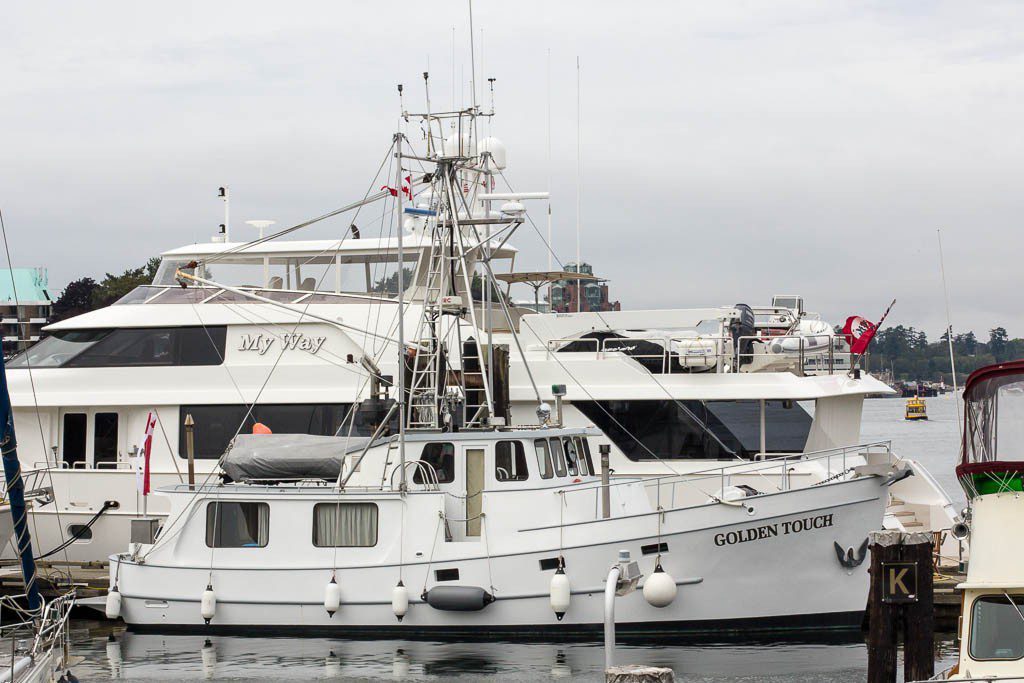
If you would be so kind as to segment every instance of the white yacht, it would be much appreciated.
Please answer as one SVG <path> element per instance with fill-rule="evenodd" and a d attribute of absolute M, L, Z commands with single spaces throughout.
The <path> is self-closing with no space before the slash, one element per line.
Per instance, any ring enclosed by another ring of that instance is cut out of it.
<path fill-rule="evenodd" d="M 373 321 L 361 336 L 352 315 L 335 316 L 346 364 L 366 370 L 369 398 L 350 412 L 373 423 L 371 437 L 355 436 L 356 420 L 343 420 L 334 436 L 270 433 L 238 434 L 218 462 L 221 479 L 175 484 L 157 491 L 170 508 L 159 530 L 151 519 L 139 520 L 127 550 L 111 556 L 105 613 L 138 630 L 166 631 L 440 635 L 451 637 L 591 633 L 604 627 L 617 585 L 602 580 L 617 556 L 623 595 L 642 582 L 642 592 L 620 599 L 620 628 L 646 634 L 725 630 L 860 628 L 869 581 L 863 564 L 867 534 L 883 523 L 890 487 L 910 472 L 887 449 L 834 449 L 806 459 L 822 469 L 822 479 L 802 485 L 793 478 L 787 458 L 732 462 L 686 476 L 610 479 L 609 445 L 600 430 L 565 426 L 530 377 L 535 406 L 526 424 L 516 425 L 510 402 L 509 347 L 496 343 L 487 300 L 494 281 L 488 243 L 479 241 L 478 225 L 501 232 L 524 222 L 520 207 L 506 205 L 496 216 L 488 210 L 490 170 L 491 146 L 414 156 L 430 165 L 424 227 L 415 231 L 431 241 L 412 286 L 423 291 L 416 319 L 406 320 L 402 270 L 398 270 L 398 302 L 375 306 L 382 315 L 400 315 L 394 328 Z M 766 475 L 781 484 L 778 490 L 760 491 L 734 481 L 734 472 L 746 479 Z M 178 271 L 185 292 L 211 282 L 206 275 Z M 477 313 L 471 275 L 481 263 L 483 311 Z M 396 135 L 398 176 L 405 176 L 404 137 Z M 544 372 L 524 349 L 521 358 L 524 374 Z M 395 380 L 380 370 L 388 354 L 395 356 Z M 395 385 L 394 401 L 382 401 L 378 394 L 386 384 Z M 473 123 L 474 112 L 451 112 L 451 116 Z M 240 344 L 259 353 L 259 340 Z M 383 434 L 397 417 L 397 434 Z M 383 342 L 378 352 L 367 351 L 375 339 Z M 303 336 L 321 351 L 327 343 Z M 591 442 L 602 457 L 594 463 Z"/>
<path fill-rule="evenodd" d="M 152 284 L 135 289 L 114 305 L 50 325 L 45 339 L 9 363 L 10 393 L 21 436 L 20 452 L 25 470 L 44 469 L 58 501 L 32 509 L 37 545 L 54 562 L 102 562 L 125 546 L 131 520 L 144 513 L 161 517 L 171 510 L 168 498 L 139 496 L 134 459 L 151 413 L 156 419 L 150 465 L 153 488 L 186 482 L 186 418 L 193 420 L 195 470 L 202 476 L 211 473 L 237 431 L 250 432 L 257 423 L 275 433 L 369 435 L 381 413 L 359 413 L 349 426 L 345 418 L 356 401 L 393 399 L 398 363 L 386 355 L 376 368 L 371 358 L 392 339 L 401 309 L 409 325 L 420 319 L 438 263 L 427 230 L 434 193 L 429 182 L 410 176 L 412 201 L 404 208 L 402 269 L 405 305 L 398 306 L 399 239 L 384 226 L 371 238 L 372 223 L 348 230 L 337 240 L 269 240 L 192 244 L 165 252 Z M 829 324 L 804 310 L 802 297 L 778 296 L 770 305 L 543 315 L 511 306 L 509 296 L 490 286 L 460 321 L 465 341 L 484 329 L 481 346 L 507 354 L 510 370 L 497 389 L 509 396 L 508 413 L 486 416 L 494 424 L 534 424 L 538 401 L 554 405 L 561 427 L 601 429 L 610 445 L 610 467 L 617 477 L 695 476 L 728 462 L 734 465 L 720 487 L 767 493 L 823 482 L 834 476 L 815 455 L 842 451 L 848 471 L 866 462 L 859 432 L 864 396 L 892 391 L 869 375 L 851 371 L 848 350 Z M 957 518 L 948 497 L 919 464 L 903 460 L 908 477 L 890 486 L 886 527 L 944 533 Z M 453 307 L 491 270 L 514 271 L 518 252 L 511 243 L 515 225 L 464 246 L 473 281 L 454 278 Z M 463 189 L 479 193 L 479 215 L 524 216 L 519 195 L 478 192 L 481 188 L 468 182 Z M 472 148 L 487 153 L 494 171 L 507 168 L 507 151 L 495 138 L 484 138 Z M 715 492 L 679 488 L 674 504 L 697 504 Z M 481 413 L 466 409 L 450 417 L 458 427 L 481 427 Z M 184 288 L 174 274 L 181 269 L 196 277 Z M 391 200 L 387 189 L 357 205 Z M 468 223 L 490 230 L 489 219 L 476 217 Z M 760 461 L 778 462 L 777 468 L 760 468 Z M 479 405 L 488 391 L 477 389 Z M 955 542 L 943 551 L 954 557 Z"/>

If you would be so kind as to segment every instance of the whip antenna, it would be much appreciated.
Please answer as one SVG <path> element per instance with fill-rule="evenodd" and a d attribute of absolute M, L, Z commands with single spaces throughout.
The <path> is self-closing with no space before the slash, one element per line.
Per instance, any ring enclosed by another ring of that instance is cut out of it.
<path fill-rule="evenodd" d="M 954 398 L 956 407 L 958 431 L 962 441 L 963 435 L 963 426 L 961 420 L 958 386 L 957 381 L 954 351 L 953 340 L 953 328 L 951 322 L 949 296 L 944 266 L 944 262 L 941 235 L 941 229 L 937 229 L 937 238 L 939 254 L 940 270 L 944 293 L 947 326 L 946 331 L 952 375 Z"/>

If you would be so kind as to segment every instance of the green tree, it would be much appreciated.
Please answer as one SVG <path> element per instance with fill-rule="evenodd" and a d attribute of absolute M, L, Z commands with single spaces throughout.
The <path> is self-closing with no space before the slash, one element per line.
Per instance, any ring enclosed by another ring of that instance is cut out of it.
<path fill-rule="evenodd" d="M 121 275 L 114 275 L 110 273 L 106 273 L 104 278 L 93 292 L 92 297 L 93 308 L 101 308 L 112 304 L 140 285 L 148 284 L 152 282 L 160 263 L 160 257 L 154 257 L 149 259 L 145 265 L 141 267 L 124 271 Z"/>
<path fill-rule="evenodd" d="M 55 322 L 93 310 L 92 297 L 98 285 L 91 277 L 83 277 L 68 284 L 53 304 L 50 322 Z"/>
<path fill-rule="evenodd" d="M 998 363 L 1006 359 L 1006 355 L 1009 339 L 1006 330 L 1002 327 L 994 327 L 990 332 L 990 336 L 988 345 L 988 349 Z"/>

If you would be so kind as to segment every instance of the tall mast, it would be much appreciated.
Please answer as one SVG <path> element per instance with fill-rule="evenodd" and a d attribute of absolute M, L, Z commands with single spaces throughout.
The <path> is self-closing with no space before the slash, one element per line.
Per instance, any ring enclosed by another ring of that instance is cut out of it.
<path fill-rule="evenodd" d="M 398 298 L 398 371 L 399 454 L 401 474 L 400 490 L 407 490 L 405 439 L 406 418 L 405 401 L 405 374 L 406 350 L 404 334 L 405 301 L 404 296 L 405 287 L 404 278 L 404 256 L 402 200 L 403 191 L 402 162 L 402 148 L 404 136 L 400 131 L 395 134 L 396 162 L 396 179 L 395 184 L 396 194 L 397 236 L 398 257 L 397 270 Z"/>
<path fill-rule="evenodd" d="M 577 88 L 577 209 L 576 232 L 576 249 L 577 263 L 576 267 L 577 275 L 581 272 L 582 261 L 581 254 L 582 204 L 582 162 L 581 139 L 581 107 L 580 84 L 580 63 L 579 56 L 577 56 L 577 68 L 576 72 Z M 582 311 L 582 280 L 576 279 L 577 312 Z"/>

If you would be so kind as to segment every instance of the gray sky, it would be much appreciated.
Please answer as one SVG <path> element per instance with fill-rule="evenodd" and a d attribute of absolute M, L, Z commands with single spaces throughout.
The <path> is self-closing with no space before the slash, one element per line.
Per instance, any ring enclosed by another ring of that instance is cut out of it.
<path fill-rule="evenodd" d="M 497 117 L 492 131 L 510 147 L 510 177 L 518 189 L 543 190 L 547 185 L 547 52 L 551 50 L 552 164 L 556 250 L 564 261 L 575 259 L 576 183 L 575 58 L 582 58 L 583 256 L 611 281 L 612 296 L 629 308 L 766 303 L 772 293 L 803 293 L 810 307 L 836 322 L 855 312 L 875 320 L 893 296 L 899 300 L 888 322 L 916 325 L 936 338 L 945 325 L 935 230 L 942 227 L 955 328 L 975 330 L 982 338 L 996 322 L 1024 337 L 1020 232 L 1024 71 L 1024 6 L 1017 2 L 479 2 L 474 8 L 484 76 L 497 77 Z M 235 237 L 247 234 L 242 221 L 259 217 L 294 223 L 361 197 L 386 150 L 397 121 L 396 83 L 405 82 L 409 110 L 422 109 L 422 73 L 429 65 L 434 103 L 452 103 L 452 28 L 455 32 L 457 101 L 468 101 L 470 70 L 465 2 L 367 3 L 363 2 L 71 3 L 45 1 L 7 5 L 0 28 L 0 197 L 15 265 L 46 265 L 55 294 L 72 278 L 124 270 L 165 249 L 209 238 L 222 218 L 215 187 L 230 183 Z M 520 268 L 546 268 L 546 252 L 528 227 L 519 236 Z M 341 219 L 307 236 L 337 235 L 348 223 Z M 533 216 L 543 227 L 545 214 L 538 203 Z"/>

